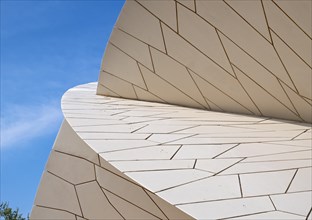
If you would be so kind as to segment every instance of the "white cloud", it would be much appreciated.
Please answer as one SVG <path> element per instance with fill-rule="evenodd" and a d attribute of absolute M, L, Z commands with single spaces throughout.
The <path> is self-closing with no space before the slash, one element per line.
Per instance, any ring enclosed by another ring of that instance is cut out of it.
<path fill-rule="evenodd" d="M 4 149 L 14 148 L 26 143 L 34 139 L 48 134 L 56 131 L 59 126 L 63 116 L 59 104 L 56 102 L 50 102 L 48 103 L 31 106 L 24 106 L 14 105 L 10 106 L 10 111 L 8 111 L 1 116 L 1 148 Z"/>

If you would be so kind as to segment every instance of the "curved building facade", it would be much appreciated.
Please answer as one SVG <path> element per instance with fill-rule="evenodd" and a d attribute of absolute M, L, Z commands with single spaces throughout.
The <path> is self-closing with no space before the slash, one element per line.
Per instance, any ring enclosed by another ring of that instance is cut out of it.
<path fill-rule="evenodd" d="M 256 0 L 252 1 L 148 0 L 127 0 L 113 30 L 105 51 L 98 83 L 91 83 L 75 87 L 67 91 L 62 99 L 63 122 L 48 161 L 39 186 L 30 219 L 312 219 L 312 136 L 311 132 L 312 110 L 312 60 L 311 1 Z"/>

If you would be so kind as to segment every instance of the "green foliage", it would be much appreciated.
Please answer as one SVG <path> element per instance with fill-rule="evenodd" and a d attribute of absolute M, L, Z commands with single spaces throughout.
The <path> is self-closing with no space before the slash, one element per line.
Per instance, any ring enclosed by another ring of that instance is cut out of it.
<path fill-rule="evenodd" d="M 24 220 L 26 219 L 22 217 L 22 214 L 20 214 L 18 209 L 14 210 L 13 211 L 11 207 L 10 209 L 8 202 L 1 202 L 0 207 L 0 219 L 9 220 Z"/>

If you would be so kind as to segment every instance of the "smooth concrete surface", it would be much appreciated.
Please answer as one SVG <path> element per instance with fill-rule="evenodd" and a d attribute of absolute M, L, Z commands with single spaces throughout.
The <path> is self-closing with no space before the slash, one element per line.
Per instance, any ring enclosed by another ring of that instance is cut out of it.
<path fill-rule="evenodd" d="M 169 0 L 158 1 L 148 0 L 127 0 L 112 33 L 103 58 L 97 93 L 103 95 L 141 100 L 153 101 L 222 112 L 228 112 L 271 117 L 306 122 L 312 122 L 312 27 L 312 0 L 293 1 L 277 0 L 254 0 L 250 1 L 232 0 L 181 0 L 177 1 Z"/>
<path fill-rule="evenodd" d="M 59 133 L 42 178 L 31 215 L 31 219 L 67 219 L 306 219 L 311 215 L 312 199 L 312 167 L 311 124 L 253 116 L 214 112 L 158 103 L 140 101 L 95 95 L 97 84 L 91 83 L 72 88 L 62 98 L 62 108 L 65 119 Z"/>

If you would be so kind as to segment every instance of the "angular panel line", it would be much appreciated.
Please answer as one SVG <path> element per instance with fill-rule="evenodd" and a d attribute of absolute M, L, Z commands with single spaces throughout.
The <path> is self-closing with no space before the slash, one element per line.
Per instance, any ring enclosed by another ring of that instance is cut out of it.
<path fill-rule="evenodd" d="M 110 91 L 116 95 L 118 96 L 116 97 L 121 97 L 121 95 L 120 95 L 114 91 L 105 86 L 101 83 L 99 81 L 99 85 Z"/>
<path fill-rule="evenodd" d="M 259 198 L 268 197 L 272 195 L 285 195 L 285 193 L 273 193 L 275 194 L 265 195 L 248 196 L 241 198 L 243 197 L 229 198 L 218 199 L 212 200 L 208 200 L 192 202 L 188 202 L 175 204 L 175 206 L 184 205 L 193 204 L 197 204 L 211 202 L 225 201 L 230 200 L 238 200 L 252 198 Z M 287 193 L 288 194 L 294 194 L 300 192 L 312 192 L 310 191 L 297 191 L 299 192 L 295 192 Z M 258 214 L 260 213 L 252 213 L 247 215 L 253 215 Z M 224 219 L 230 219 L 234 217 L 233 215 L 232 217 L 226 218 L 221 218 Z M 236 176 L 234 175 L 223 175 L 226 176 Z M 276 211 L 280 211 L 283 212 L 285 211 L 278 210 Z M 286 213 L 291 213 L 289 212 L 284 212 Z M 268 212 L 272 212 L 273 210 L 272 211 L 268 211 Z M 292 213 L 290 214 L 295 214 L 293 213 Z M 294 215 L 299 215 L 297 214 L 296 214 Z M 301 215 L 300 215 L 298 216 L 303 216 Z M 221 220 L 220 218 L 219 220 Z"/>
<path fill-rule="evenodd" d="M 154 73 L 156 76 L 170 85 L 174 88 L 176 89 L 188 97 L 201 106 L 205 109 L 207 109 L 207 106 L 205 106 L 200 103 L 191 96 L 186 93 L 179 88 L 177 87 L 172 83 L 168 81 L 161 76 L 156 73 L 156 70 Z M 152 59 L 153 61 L 153 58 Z"/>
<path fill-rule="evenodd" d="M 199 52 L 210 60 L 219 67 L 233 77 L 234 77 L 233 75 L 228 72 L 228 71 L 215 61 L 203 52 L 198 48 L 195 46 L 190 42 L 178 33 L 168 25 L 164 22 L 162 23 L 165 25 L 174 32 L 178 34 L 180 38 L 182 38 L 184 40 Z M 144 6 L 139 3 L 142 7 L 156 18 L 159 19 L 159 18 L 146 8 Z M 178 2 L 175 3 L 178 4 L 183 7 L 187 9 L 188 10 L 190 10 L 193 14 L 194 12 L 182 4 L 181 4 Z M 155 48 L 158 50 L 160 49 Z M 162 51 L 161 51 L 162 53 L 164 52 Z"/>
<path fill-rule="evenodd" d="M 174 157 L 182 147 L 184 145 L 181 145 L 171 157 L 170 159 L 171 161 Z"/>
<path fill-rule="evenodd" d="M 302 120 L 304 121 L 300 115 L 292 101 L 289 96 L 286 92 L 279 79 L 277 78 L 276 78 L 282 89 L 282 90 L 287 97 L 295 111 L 296 111 L 296 115 Z"/>
<path fill-rule="evenodd" d="M 293 53 L 297 55 L 299 59 L 301 59 L 301 61 L 305 63 L 311 70 L 312 68 L 303 58 L 301 58 L 301 56 L 295 51 L 293 51 L 295 50 L 291 48 L 278 34 L 271 28 L 269 29 L 285 44 Z"/>
<path fill-rule="evenodd" d="M 135 96 L 136 96 L 136 100 L 139 100 L 138 96 L 135 89 L 133 84 L 130 85 L 132 86 Z"/>
<path fill-rule="evenodd" d="M 141 65 L 150 70 L 150 69 L 136 59 L 124 51 L 116 45 L 111 42 L 108 43 L 110 44 L 123 53 L 134 60 L 136 63 L 140 63 Z M 108 72 L 105 70 L 103 70 L 103 72 Z M 147 44 L 146 46 L 148 46 Z"/>
<path fill-rule="evenodd" d="M 240 145 L 240 143 L 237 144 L 230 148 L 220 153 L 212 158 L 213 159 L 215 159 L 225 153 Z M 239 162 L 240 162 L 240 161 L 239 160 Z"/>
<path fill-rule="evenodd" d="M 71 214 L 75 216 L 79 216 L 79 217 L 83 218 L 83 216 L 78 215 L 75 213 L 73 213 L 67 210 L 56 208 L 47 206 L 39 205 L 35 205 L 35 206 L 48 209 L 54 210 L 61 211 Z"/>
<path fill-rule="evenodd" d="M 242 199 L 244 197 L 243 194 L 242 186 L 241 181 L 240 175 L 238 173 L 237 177 L 238 175 L 239 185 L 241 197 Z"/>
<path fill-rule="evenodd" d="M 299 25 L 285 12 L 276 2 L 272 0 L 272 1 L 279 9 L 281 11 L 296 25 L 308 38 L 310 38 L 311 41 L 312 39 Z"/>
<path fill-rule="evenodd" d="M 149 194 L 147 191 L 147 189 L 142 188 L 143 190 L 150 199 L 158 208 L 163 214 L 166 218 L 168 220 L 170 219 L 168 217 L 165 213 L 158 205 Z M 148 191 L 153 194 L 155 193 Z"/>
<path fill-rule="evenodd" d="M 196 75 L 209 84 L 222 93 L 226 96 L 231 99 L 242 107 L 248 111 L 252 114 L 254 114 L 252 111 L 236 100 L 230 96 L 226 93 L 224 92 L 219 88 L 208 81 L 198 74 L 192 70 Z"/>
<path fill-rule="evenodd" d="M 312 212 L 312 206 L 306 217 L 306 220 L 308 220 L 308 218 L 311 214 Z"/>
<path fill-rule="evenodd" d="M 299 169 L 296 169 L 296 170 L 287 188 L 285 191 L 285 193 L 287 193 L 293 181 L 296 176 L 296 174 L 297 174 Z"/>
<path fill-rule="evenodd" d="M 235 75 L 236 80 L 237 78 L 237 76 L 235 72 L 233 67 L 232 67 L 230 59 L 227 52 L 226 51 L 226 50 L 222 41 L 218 32 L 217 28 L 214 28 L 221 44 L 225 54 L 230 65 L 232 70 Z"/>
<path fill-rule="evenodd" d="M 275 172 L 284 171 L 293 171 L 299 168 L 299 169 L 310 168 L 312 167 L 310 166 L 301 166 L 303 167 L 293 168 L 277 169 L 269 170 L 257 171 L 243 172 L 239 172 L 240 176 L 242 174 L 248 174 L 265 173 Z M 235 173 L 231 174 L 221 174 L 218 176 L 228 176 L 237 174 L 238 173 Z M 312 190 L 304 190 L 300 191 L 295 191 L 297 192 L 301 192 L 310 191 Z M 273 193 L 271 194 L 269 195 L 278 195 Z M 284 192 L 283 194 L 285 194 Z"/>
<path fill-rule="evenodd" d="M 177 29 L 177 33 L 179 33 L 179 27 L 178 16 L 178 12 L 177 1 L 175 1 L 175 5 L 176 15 L 176 23 Z"/>
<path fill-rule="evenodd" d="M 214 177 L 212 176 L 208 176 L 204 177 L 194 180 L 183 183 L 173 186 L 160 190 L 156 191 L 155 194 L 165 191 L 175 188 L 185 185 L 199 181 L 210 178 L 210 177 Z"/>
<path fill-rule="evenodd" d="M 208 107 L 208 110 L 211 110 L 211 108 L 209 104 L 206 100 L 202 92 L 195 81 L 191 73 L 190 73 L 188 68 L 186 67 L 185 67 L 187 71 L 193 82 L 197 88 L 201 95 Z"/>
<path fill-rule="evenodd" d="M 281 58 L 276 48 L 275 47 L 274 43 L 272 43 L 272 45 L 274 49 L 274 50 L 278 57 L 288 76 L 292 83 L 295 89 L 297 94 L 299 94 L 299 92 L 293 80 L 286 67 L 284 64 L 284 63 Z M 269 31 L 270 33 L 270 30 Z"/>
<path fill-rule="evenodd" d="M 298 137 L 307 132 L 308 131 L 310 130 L 308 129 L 305 130 L 301 133 L 292 138 L 291 140 L 293 140 Z"/>
<path fill-rule="evenodd" d="M 277 211 L 277 209 L 270 195 L 268 195 L 271 202 L 275 210 Z"/>
<path fill-rule="evenodd" d="M 265 89 L 259 84 L 250 77 L 243 71 L 233 63 L 231 64 L 234 66 L 239 70 L 247 77 L 251 80 L 261 88 L 267 93 L 271 96 L 286 108 L 291 112 L 297 116 L 300 117 L 297 115 L 298 114 L 294 112 L 287 106 L 278 99 Z M 274 76 L 276 77 L 275 74 Z"/>
<path fill-rule="evenodd" d="M 229 166 L 214 174 L 214 176 L 216 176 L 228 169 L 239 163 L 240 163 L 248 157 L 245 157 L 240 160 Z M 230 174 L 228 175 L 232 175 L 234 174 Z M 225 157 L 224 159 L 226 159 Z M 221 175 L 223 175 L 222 173 Z"/>
<path fill-rule="evenodd" d="M 209 24 L 213 27 L 217 29 L 219 33 L 220 32 L 221 33 L 233 43 L 243 51 L 254 60 L 263 67 L 269 72 L 273 75 L 275 76 L 275 74 L 262 64 L 256 59 L 249 54 L 248 52 L 243 49 L 229 37 L 220 30 L 215 26 L 208 21 L 204 18 L 201 16 L 197 14 L 196 14 L 197 16 Z M 305 62 L 297 53 L 293 51 L 294 50 L 287 45 L 289 44 L 287 44 L 277 35 L 295 54 L 304 62 L 311 68 L 312 68 L 312 67 Z M 186 7 L 182 5 L 182 6 L 191 11 L 191 10 Z M 268 28 L 273 31 L 276 34 L 270 27 Z"/>
<path fill-rule="evenodd" d="M 77 198 L 78 203 L 82 216 L 83 218 L 84 216 L 83 211 L 81 205 L 77 191 L 76 186 L 74 186 L 75 193 Z M 92 182 L 95 181 L 94 179 Z"/>
<path fill-rule="evenodd" d="M 224 109 L 223 109 L 215 103 L 206 97 L 204 95 L 204 98 L 216 106 L 222 111 L 224 112 Z M 215 111 L 215 110 L 214 109 L 214 111 Z"/>
<path fill-rule="evenodd" d="M 265 10 L 263 3 L 263 0 L 260 0 L 261 2 L 262 7 L 266 22 L 266 23 L 268 30 L 271 42 L 272 46 L 273 45 L 273 41 L 270 31 L 270 29 L 268 21 Z"/>
<path fill-rule="evenodd" d="M 159 19 L 159 21 L 160 27 L 163 40 L 165 49 L 165 53 L 168 54 L 165 40 L 163 32 L 162 23 Z M 178 29 L 178 26 L 177 27 Z"/>
<path fill-rule="evenodd" d="M 269 43 L 271 44 L 273 43 L 269 41 L 266 37 L 265 38 L 263 34 L 262 34 L 252 25 L 241 15 L 230 5 L 224 0 L 222 1 L 229 7 L 240 17 L 253 29 Z M 271 40 L 272 41 L 272 37 Z"/>
<path fill-rule="evenodd" d="M 102 190 L 103 192 L 103 189 L 109 192 L 119 198 L 125 201 L 126 202 L 127 202 L 136 207 L 157 218 L 159 219 L 161 218 L 152 213 L 139 206 L 124 198 L 108 189 L 100 186 L 100 187 Z M 142 186 L 138 186 L 144 191 L 145 192 L 144 188 Z"/>
<path fill-rule="evenodd" d="M 96 181 L 97 185 L 98 185 L 102 192 L 104 196 L 113 209 L 125 220 L 127 219 L 118 211 L 118 210 L 111 202 L 102 188 L 97 180 Z"/>
<path fill-rule="evenodd" d="M 217 87 L 216 87 L 205 79 L 203 78 L 199 75 L 193 70 L 192 70 L 193 72 L 205 81 L 210 84 L 225 95 L 234 101 L 242 107 L 244 108 L 252 114 L 254 114 L 253 112 L 237 101 L 231 97 L 227 94 L 222 91 Z M 186 68 L 190 68 L 186 66 L 182 63 L 178 61 L 173 57 L 167 54 L 167 56 L 171 58 L 180 64 L 186 67 Z M 121 29 L 120 30 L 129 35 L 146 44 L 147 43 L 143 41 L 130 34 L 126 32 Z M 150 45 L 148 46 L 160 52 L 160 53 L 164 53 L 163 52 L 156 48 Z M 226 72 L 234 78 L 234 76 L 226 71 Z M 221 31 L 216 28 L 217 30 L 225 36 Z M 155 69 L 154 66 L 153 61 L 152 59 L 153 68 Z M 172 29 L 168 26 L 168 29 L 169 27 L 172 31 Z M 223 110 L 223 109 L 219 107 L 219 108 Z M 181 5 L 184 7 L 186 6 Z M 206 19 L 205 21 L 207 22 Z M 250 56 L 249 53 L 248 55 Z M 268 71 L 270 72 L 269 69 Z M 209 100 L 208 97 L 207 99 Z"/>

